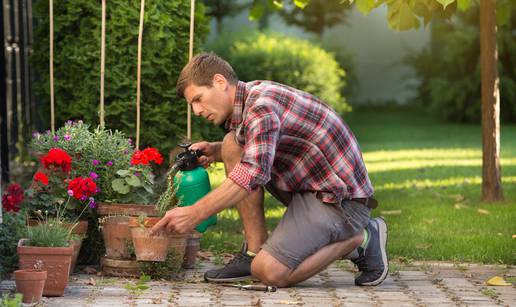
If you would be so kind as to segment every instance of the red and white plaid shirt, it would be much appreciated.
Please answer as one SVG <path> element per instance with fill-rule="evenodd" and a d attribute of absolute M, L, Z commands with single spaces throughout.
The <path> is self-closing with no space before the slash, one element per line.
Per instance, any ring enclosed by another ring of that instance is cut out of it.
<path fill-rule="evenodd" d="M 230 179 L 250 192 L 270 182 L 279 189 L 291 192 L 313 191 L 321 201 L 329 203 L 340 203 L 343 199 L 371 197 L 374 191 L 364 164 L 358 143 L 349 128 L 333 109 L 313 95 L 281 84 L 269 81 L 255 81 L 246 83 L 239 81 L 237 85 L 233 114 L 226 122 L 226 129 L 235 131 L 237 142 L 243 146 L 243 153 L 240 161 L 229 175 Z"/>

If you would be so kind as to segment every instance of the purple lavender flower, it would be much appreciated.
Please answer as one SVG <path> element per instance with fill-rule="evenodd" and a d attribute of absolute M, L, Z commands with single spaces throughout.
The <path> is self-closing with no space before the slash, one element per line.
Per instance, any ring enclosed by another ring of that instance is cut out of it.
<path fill-rule="evenodd" d="M 74 194 L 73 190 L 68 190 L 67 193 L 71 198 Z"/>
<path fill-rule="evenodd" d="M 40 135 L 39 132 L 36 131 L 32 133 L 33 138 L 39 138 Z"/>
<path fill-rule="evenodd" d="M 84 195 L 80 198 L 81 201 L 85 201 L 89 198 L 85 195 Z"/>
<path fill-rule="evenodd" d="M 71 136 L 67 134 L 65 134 L 63 138 L 64 138 L 65 141 L 70 141 L 71 140 Z"/>
<path fill-rule="evenodd" d="M 141 176 L 140 175 L 140 174 L 136 172 L 133 174 L 137 177 Z"/>
<path fill-rule="evenodd" d="M 73 122 L 70 120 L 69 120 L 64 124 L 69 126 L 72 125 Z"/>
<path fill-rule="evenodd" d="M 51 131 L 50 130 L 46 130 L 46 134 L 49 135 L 51 134 Z"/>
<path fill-rule="evenodd" d="M 113 162 L 111 161 L 109 161 L 105 164 L 108 166 L 112 166 L 113 164 Z"/>
<path fill-rule="evenodd" d="M 59 136 L 55 135 L 53 138 L 53 139 L 55 142 L 59 141 Z"/>
<path fill-rule="evenodd" d="M 97 173 L 93 172 L 91 172 L 90 171 L 89 176 L 91 179 L 95 180 L 99 177 Z"/>
<path fill-rule="evenodd" d="M 132 144 L 132 139 L 130 138 L 129 137 L 128 142 L 131 146 Z"/>
<path fill-rule="evenodd" d="M 93 165 L 96 166 L 100 163 L 99 160 L 94 159 L 92 162 Z"/>
<path fill-rule="evenodd" d="M 89 207 L 93 209 L 96 208 L 96 203 L 94 198 L 92 197 L 89 198 L 89 204 L 88 202 Z"/>
<path fill-rule="evenodd" d="M 84 121 L 80 120 L 76 123 L 81 124 L 83 124 L 83 122 Z"/>
<path fill-rule="evenodd" d="M 101 192 L 101 189 L 97 187 L 95 190 L 95 194 Z"/>
<path fill-rule="evenodd" d="M 127 155 L 128 154 L 128 150 L 126 149 L 124 149 L 123 152 L 124 155 Z"/>

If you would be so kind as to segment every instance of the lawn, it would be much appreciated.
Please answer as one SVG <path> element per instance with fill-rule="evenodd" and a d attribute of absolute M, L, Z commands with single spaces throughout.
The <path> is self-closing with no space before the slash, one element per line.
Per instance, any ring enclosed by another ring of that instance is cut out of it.
<path fill-rule="evenodd" d="M 480 202 L 481 188 L 481 130 L 479 125 L 452 124 L 439 122 L 415 110 L 373 108 L 357 110 L 347 115 L 345 119 L 357 137 L 364 154 L 364 158 L 380 204 L 379 208 L 373 211 L 373 216 L 385 216 L 389 227 L 388 250 L 391 259 L 414 260 L 438 260 L 516 264 L 516 239 L 512 238 L 516 231 L 516 125 L 501 125 L 501 161 L 502 165 L 504 201 L 496 204 Z M 236 210 L 230 208 L 219 214 L 219 224 L 207 231 L 202 240 L 202 247 L 218 253 L 237 251 L 242 241 L 242 231 Z M 266 194 L 266 213 L 268 229 L 272 230 L 282 216 L 284 208 L 273 198 Z M 224 178 L 222 165 L 218 165 L 209 170 L 213 186 L 217 186 Z"/>

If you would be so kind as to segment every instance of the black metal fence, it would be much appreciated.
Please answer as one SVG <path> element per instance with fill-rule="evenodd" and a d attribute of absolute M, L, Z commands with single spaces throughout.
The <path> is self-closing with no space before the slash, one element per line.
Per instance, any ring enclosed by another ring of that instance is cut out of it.
<path fill-rule="evenodd" d="M 1 38 L 4 43 L 3 56 L 0 60 L 0 90 L 2 94 L 0 100 L 0 144 L 1 178 L 3 183 L 9 181 L 10 175 L 9 163 L 15 156 L 26 154 L 23 144 L 27 142 L 36 126 L 36 101 L 31 88 L 31 82 L 33 75 L 29 62 L 29 56 L 32 52 L 33 38 L 32 0 L 2 0 Z"/>

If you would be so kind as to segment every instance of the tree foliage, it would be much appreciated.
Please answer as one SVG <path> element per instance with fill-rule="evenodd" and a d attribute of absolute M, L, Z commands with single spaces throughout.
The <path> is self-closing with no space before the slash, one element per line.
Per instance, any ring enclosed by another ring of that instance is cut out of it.
<path fill-rule="evenodd" d="M 190 2 L 179 0 L 147 1 L 145 9 L 141 74 L 141 147 L 151 144 L 167 151 L 186 133 L 186 103 L 176 98 L 175 85 L 178 75 L 188 59 L 189 26 L 190 18 Z M 68 119 L 82 119 L 93 126 L 98 124 L 100 65 L 101 7 L 98 2 L 86 0 L 54 1 L 54 63 L 56 116 L 58 126 Z M 140 8 L 140 0 L 112 0 L 107 2 L 106 27 L 105 97 L 106 113 L 106 128 L 122 130 L 129 136 L 135 136 L 136 99 L 137 44 Z M 35 43 L 32 61 L 40 79 L 36 89 L 41 105 L 49 106 L 49 34 L 48 1 L 39 0 L 35 2 L 34 13 L 37 23 L 35 30 Z M 203 5 L 196 6 L 195 40 L 196 46 L 200 46 L 208 31 L 208 21 L 205 16 Z M 197 122 L 193 129 L 198 136 L 202 129 Z M 49 114 L 48 107 L 44 107 L 43 114 Z"/>

